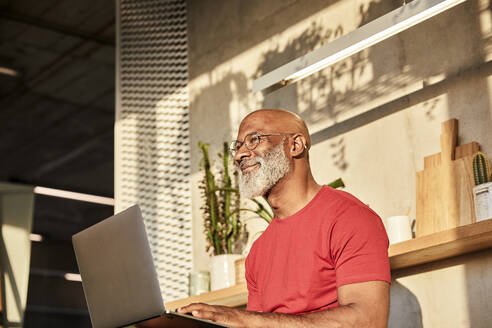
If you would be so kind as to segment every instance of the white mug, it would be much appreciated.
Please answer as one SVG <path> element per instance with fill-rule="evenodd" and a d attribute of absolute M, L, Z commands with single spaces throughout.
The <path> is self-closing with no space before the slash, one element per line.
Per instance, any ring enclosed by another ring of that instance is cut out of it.
<path fill-rule="evenodd" d="M 385 227 L 389 240 L 390 244 L 393 244 L 401 242 L 412 239 L 412 233 L 409 218 L 408 216 L 393 216 L 382 220 Z"/>

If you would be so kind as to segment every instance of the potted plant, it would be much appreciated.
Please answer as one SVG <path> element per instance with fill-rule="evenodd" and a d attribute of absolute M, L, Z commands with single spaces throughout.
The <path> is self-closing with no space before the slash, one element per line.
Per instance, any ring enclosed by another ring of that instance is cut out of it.
<path fill-rule="evenodd" d="M 476 220 L 478 222 L 492 217 L 492 177 L 488 160 L 485 154 L 481 152 L 477 152 L 473 158 L 473 170 L 475 186 L 473 189 Z"/>
<path fill-rule="evenodd" d="M 212 172 L 211 163 L 208 150 L 210 144 L 199 142 L 199 148 L 202 154 L 202 158 L 200 164 L 204 174 L 200 186 L 204 202 L 202 208 L 204 219 L 204 230 L 207 242 L 207 251 L 212 255 L 211 260 L 211 290 L 225 288 L 235 284 L 235 277 L 234 262 L 242 256 L 238 254 L 240 241 L 244 231 L 240 218 L 240 196 L 236 180 L 233 181 L 229 170 L 230 156 L 227 143 L 223 143 L 223 151 L 218 155 L 222 160 L 222 166 L 217 176 Z"/>

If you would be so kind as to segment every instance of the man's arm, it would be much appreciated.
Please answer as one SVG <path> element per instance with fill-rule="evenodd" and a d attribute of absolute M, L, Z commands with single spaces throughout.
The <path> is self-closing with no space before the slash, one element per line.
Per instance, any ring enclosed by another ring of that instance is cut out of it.
<path fill-rule="evenodd" d="M 370 281 L 345 285 L 338 288 L 338 307 L 317 312 L 301 315 L 253 312 L 222 306 L 214 306 L 201 303 L 191 304 L 180 309 L 179 313 L 191 313 L 197 317 L 210 320 L 233 327 L 285 327 L 289 328 L 304 327 L 339 327 L 380 328 L 387 327 L 389 311 L 389 283 L 382 281 Z"/>

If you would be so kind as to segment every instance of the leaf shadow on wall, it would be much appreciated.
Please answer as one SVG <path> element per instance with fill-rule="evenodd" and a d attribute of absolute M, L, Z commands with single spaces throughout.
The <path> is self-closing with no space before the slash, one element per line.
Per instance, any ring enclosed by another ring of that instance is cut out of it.
<path fill-rule="evenodd" d="M 433 26 L 422 23 L 421 31 L 410 30 L 393 37 L 322 70 L 298 82 L 279 89 L 263 91 L 263 108 L 284 108 L 300 114 L 308 125 L 326 124 L 327 128 L 321 129 L 312 135 L 313 144 L 332 139 L 330 146 L 333 164 L 344 171 L 348 166 L 344 154 L 345 140 L 339 136 L 350 131 L 415 105 L 419 105 L 425 112 L 425 116 L 429 121 L 435 118 L 434 112 L 440 101 L 438 97 L 453 81 L 448 79 L 438 83 L 429 84 L 427 79 L 434 74 L 448 70 L 455 65 L 456 60 L 441 61 L 442 49 L 430 59 L 421 52 L 426 49 L 439 38 L 439 30 L 432 32 L 430 37 L 426 31 L 433 30 Z M 262 76 L 276 68 L 344 35 L 344 28 L 340 25 L 330 29 L 322 22 L 313 22 L 309 27 L 282 47 L 277 45 L 265 52 L 253 78 Z M 373 1 L 359 7 L 360 20 L 358 26 L 362 26 L 402 5 L 400 1 Z M 422 83 L 422 88 L 406 94 L 404 90 L 408 85 Z M 426 61 L 431 63 L 433 69 L 430 73 Z"/>
<path fill-rule="evenodd" d="M 263 91 L 264 97 L 261 108 L 280 108 L 296 112 L 310 125 L 326 119 L 334 120 L 338 115 L 336 107 L 327 104 L 336 102 L 341 92 L 334 85 L 346 67 L 346 63 L 330 66 L 328 74 L 320 72 L 315 74 L 309 78 L 309 85 L 292 84 L 271 93 Z M 314 22 L 297 37 L 289 40 L 284 47 L 276 46 L 264 53 L 253 78 L 258 78 L 278 67 L 332 40 L 337 38 L 343 34 L 343 29 L 340 24 L 334 28 L 325 28 L 321 22 Z M 341 170 L 346 170 L 348 166 L 345 156 L 345 145 L 343 137 L 330 143 L 330 156 L 333 164 Z M 319 110 L 319 107 L 324 107 L 325 111 Z M 320 106 L 320 102 L 325 103 Z M 302 112 L 299 107 L 303 107 Z"/>
<path fill-rule="evenodd" d="M 489 74 L 491 64 L 483 61 L 480 50 L 471 56 L 466 54 L 471 49 L 479 49 L 485 46 L 478 36 L 460 37 L 468 31 L 480 31 L 470 23 L 457 24 L 455 20 L 466 16 L 461 13 L 465 10 L 471 10 L 478 5 L 474 2 L 466 5 L 472 9 L 460 6 L 422 23 L 291 85 L 274 90 L 263 91 L 262 108 L 284 108 L 300 114 L 309 126 L 321 123 L 327 125 L 312 135 L 313 144 L 328 140 L 403 110 L 416 106 L 418 110 L 423 111 L 426 119 L 431 122 L 436 119 L 436 110 L 443 106 L 441 95 L 445 95 L 465 75 L 469 76 L 480 75 L 480 79 Z M 253 78 L 257 78 L 288 62 L 305 54 L 341 36 L 344 32 L 343 27 L 325 28 L 328 24 L 321 22 L 314 22 L 297 36 L 288 41 L 285 46 L 275 45 L 264 53 Z M 401 1 L 372 1 L 359 7 L 360 20 L 358 25 L 362 26 L 401 6 Z M 340 146 L 345 141 L 338 139 L 331 145 L 332 151 L 339 152 L 334 158 L 344 158 Z M 347 167 L 346 160 L 334 165 L 342 169 Z M 466 40 L 466 47 L 455 40 Z M 436 82 L 432 80 L 442 75 Z"/>

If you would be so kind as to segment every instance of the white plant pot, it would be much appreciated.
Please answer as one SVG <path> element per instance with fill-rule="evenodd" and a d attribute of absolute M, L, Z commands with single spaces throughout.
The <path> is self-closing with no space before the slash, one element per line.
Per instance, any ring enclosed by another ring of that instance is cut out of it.
<path fill-rule="evenodd" d="M 481 184 L 473 188 L 474 200 L 476 219 L 477 222 L 487 219 L 492 218 L 492 181 L 487 183 Z"/>
<path fill-rule="evenodd" d="M 225 254 L 211 257 L 211 291 L 215 290 L 230 287 L 235 285 L 235 261 L 242 256 L 238 254 Z"/>

